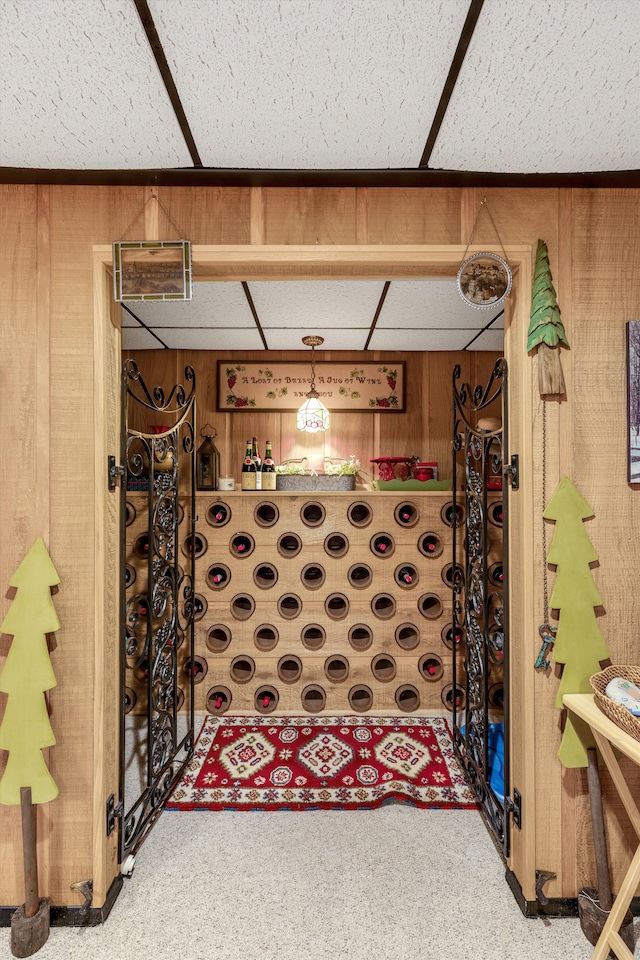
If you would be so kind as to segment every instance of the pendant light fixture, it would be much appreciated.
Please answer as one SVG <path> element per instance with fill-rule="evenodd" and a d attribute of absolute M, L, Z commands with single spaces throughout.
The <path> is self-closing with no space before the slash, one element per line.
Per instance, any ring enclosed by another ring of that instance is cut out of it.
<path fill-rule="evenodd" d="M 329 426 L 329 412 L 321 401 L 315 388 L 315 363 L 314 350 L 324 342 L 324 338 L 317 336 L 304 336 L 301 341 L 307 346 L 311 346 L 312 350 L 311 361 L 311 380 L 310 389 L 303 404 L 299 409 L 297 415 L 297 429 L 312 433 L 327 430 Z"/>

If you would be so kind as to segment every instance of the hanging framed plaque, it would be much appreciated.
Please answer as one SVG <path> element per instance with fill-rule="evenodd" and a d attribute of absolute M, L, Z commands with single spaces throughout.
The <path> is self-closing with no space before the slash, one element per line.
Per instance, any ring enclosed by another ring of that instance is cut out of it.
<path fill-rule="evenodd" d="M 121 241 L 113 243 L 113 270 L 114 298 L 115 302 L 130 301 L 165 301 L 172 300 L 191 301 L 192 295 L 191 241 L 181 240 L 177 241 L 147 241 L 127 242 Z"/>
<path fill-rule="evenodd" d="M 511 291 L 512 281 L 512 271 L 506 260 L 494 253 L 488 252 L 481 252 L 468 257 L 462 262 L 457 275 L 457 282 L 458 292 L 466 304 L 477 309 L 494 309 L 505 301 Z"/>

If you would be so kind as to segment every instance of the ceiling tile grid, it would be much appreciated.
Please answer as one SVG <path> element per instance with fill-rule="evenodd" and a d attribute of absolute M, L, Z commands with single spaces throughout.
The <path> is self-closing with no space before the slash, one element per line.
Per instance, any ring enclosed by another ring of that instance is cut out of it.
<path fill-rule="evenodd" d="M 204 166 L 223 167 L 338 169 L 416 167 L 419 162 L 469 6 L 469 0 L 365 0 L 189 0 L 149 0 L 150 9 Z"/>
<path fill-rule="evenodd" d="M 524 0 L 486 0 L 429 162 L 432 168 L 502 172 L 562 172 L 637 169 L 640 156 L 640 8 L 638 0 L 539 0 L 535 4 Z"/>
<path fill-rule="evenodd" d="M 470 328 L 481 329 L 493 316 L 493 312 L 470 307 L 461 297 L 455 280 L 398 280 L 391 283 L 377 322 L 377 328 L 391 327 L 395 329 L 414 328 L 428 329 L 433 328 Z"/>
<path fill-rule="evenodd" d="M 452 330 L 442 329 L 403 329 L 400 336 L 397 331 L 390 329 L 381 329 L 375 328 L 369 344 L 369 349 L 374 351 L 378 350 L 403 351 L 449 351 L 462 350 L 480 331 L 459 329 Z"/>
<path fill-rule="evenodd" d="M 315 328 L 344 328 L 359 327 L 368 329 L 372 321 L 384 287 L 384 280 L 327 281 L 262 281 L 249 283 L 251 295 L 262 326 L 266 333 L 271 327 L 288 328 L 290 337 L 300 337 L 317 332 Z"/>
<path fill-rule="evenodd" d="M 156 302 L 148 301 L 128 302 L 127 306 L 146 326 L 159 328 L 166 327 L 206 327 L 255 328 L 255 322 L 241 284 L 236 282 L 195 282 L 192 287 L 192 300 Z M 127 313 L 123 310 L 123 323 L 130 323 L 126 319 Z"/>
<path fill-rule="evenodd" d="M 172 167 L 189 166 L 191 159 L 132 0 L 2 0 L 0 7 L 0 165 L 64 169 Z"/>

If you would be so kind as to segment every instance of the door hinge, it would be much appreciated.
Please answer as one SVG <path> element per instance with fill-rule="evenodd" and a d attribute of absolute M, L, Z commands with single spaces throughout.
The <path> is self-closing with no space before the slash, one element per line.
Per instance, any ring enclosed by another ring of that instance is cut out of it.
<path fill-rule="evenodd" d="M 123 813 L 123 803 L 121 800 L 116 806 L 115 799 L 115 795 L 111 794 L 107 800 L 106 805 L 106 834 L 108 838 L 115 828 L 115 822 L 117 818 L 121 818 Z"/>
<path fill-rule="evenodd" d="M 108 488 L 110 491 L 114 491 L 118 484 L 118 479 L 124 477 L 125 471 L 124 467 L 116 463 L 116 458 L 112 455 L 108 455 Z"/>
<path fill-rule="evenodd" d="M 508 478 L 512 489 L 517 490 L 519 487 L 519 457 L 517 454 L 513 454 L 510 459 L 510 464 L 505 467 L 503 471 L 504 475 Z"/>
<path fill-rule="evenodd" d="M 513 824 L 521 830 L 522 824 L 522 800 L 521 795 L 517 789 L 513 789 L 513 798 L 508 795 L 505 799 L 505 813 L 511 813 L 513 817 Z"/>

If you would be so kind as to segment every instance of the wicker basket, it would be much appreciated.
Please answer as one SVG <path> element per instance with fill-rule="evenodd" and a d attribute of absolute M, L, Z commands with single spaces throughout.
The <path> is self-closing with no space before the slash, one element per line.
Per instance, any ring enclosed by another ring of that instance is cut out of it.
<path fill-rule="evenodd" d="M 640 667 L 633 665 L 612 665 L 591 677 L 590 682 L 594 692 L 596 702 L 605 715 L 636 740 L 640 741 L 640 718 L 635 717 L 623 706 L 614 702 L 605 693 L 606 686 L 613 678 L 622 677 L 640 687 Z"/>

